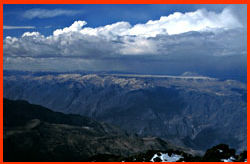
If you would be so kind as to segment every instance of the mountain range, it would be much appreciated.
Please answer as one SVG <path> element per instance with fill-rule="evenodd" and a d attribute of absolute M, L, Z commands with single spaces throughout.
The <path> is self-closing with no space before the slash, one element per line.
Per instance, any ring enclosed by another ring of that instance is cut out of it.
<path fill-rule="evenodd" d="M 189 148 L 193 150 L 205 152 L 208 148 L 221 143 L 227 144 L 231 147 L 235 148 L 238 152 L 246 149 L 247 101 L 246 102 L 247 89 L 246 84 L 232 80 L 222 80 L 188 73 L 182 76 L 148 75 L 126 74 L 80 74 L 66 73 L 48 74 L 17 73 L 4 75 L 4 97 L 15 100 L 26 100 L 31 103 L 41 105 L 51 109 L 57 112 L 62 112 L 68 114 L 78 114 L 119 127 L 131 134 L 135 133 L 141 137 L 158 137 L 182 147 Z"/>

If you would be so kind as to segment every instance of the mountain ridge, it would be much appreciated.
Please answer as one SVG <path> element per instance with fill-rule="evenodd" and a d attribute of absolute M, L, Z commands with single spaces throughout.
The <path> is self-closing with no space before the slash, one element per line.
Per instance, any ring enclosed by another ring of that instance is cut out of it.
<path fill-rule="evenodd" d="M 136 133 L 141 136 L 155 136 L 169 140 L 173 140 L 175 143 L 195 149 L 206 149 L 221 142 L 226 143 L 238 150 L 243 150 L 246 146 L 246 84 L 231 80 L 222 81 L 215 79 L 208 79 L 165 77 L 158 78 L 153 76 L 147 77 L 137 75 L 132 77 L 124 75 L 105 75 L 91 74 L 85 75 L 75 74 L 43 75 L 25 75 L 16 76 L 4 76 L 4 97 L 11 99 L 23 99 L 35 104 L 43 105 L 56 111 L 79 114 L 86 116 L 118 126 L 129 132 Z M 204 145 L 204 138 L 207 133 L 211 134 L 208 144 Z"/>
<path fill-rule="evenodd" d="M 236 154 L 234 149 L 230 149 L 227 145 L 223 144 L 217 145 L 210 149 L 202 156 L 193 155 L 192 150 L 185 150 L 182 148 L 172 146 L 159 138 L 152 137 L 144 138 L 140 138 L 137 136 L 130 135 L 104 123 L 99 123 L 89 118 L 83 117 L 78 115 L 66 114 L 55 112 L 41 106 L 30 104 L 26 101 L 19 100 L 15 101 L 4 99 L 4 161 L 11 162 L 31 161 L 48 162 L 54 161 L 58 162 L 63 161 L 73 161 L 78 162 L 82 161 L 101 162 L 107 161 L 112 162 L 116 161 L 123 162 L 185 162 L 200 162 L 209 161 L 213 162 L 217 161 L 240 162 L 246 161 L 246 156 L 247 152 L 245 151 L 238 155 Z"/>
<path fill-rule="evenodd" d="M 52 111 L 39 105 L 30 104 L 26 101 L 19 100 L 15 101 L 4 99 L 4 161 L 73 161 L 86 161 L 92 156 L 104 153 L 114 155 L 126 157 L 127 156 L 153 149 L 157 149 L 166 150 L 170 148 L 168 143 L 158 138 L 140 138 L 135 135 L 129 134 L 113 126 L 103 123 L 96 122 L 92 119 L 83 116 L 68 114 L 68 115 L 61 113 Z"/>

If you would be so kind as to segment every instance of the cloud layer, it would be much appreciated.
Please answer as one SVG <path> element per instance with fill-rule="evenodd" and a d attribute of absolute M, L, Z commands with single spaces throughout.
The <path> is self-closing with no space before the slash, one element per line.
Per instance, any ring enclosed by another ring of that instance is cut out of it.
<path fill-rule="evenodd" d="M 35 29 L 35 26 L 3 26 L 4 31 L 5 30 L 9 30 L 22 29 Z"/>
<path fill-rule="evenodd" d="M 70 10 L 56 9 L 50 10 L 46 9 L 34 8 L 36 9 L 31 9 L 24 12 L 23 17 L 29 19 L 39 18 L 41 19 L 46 18 L 50 18 L 58 16 L 62 16 L 62 15 L 66 16 L 70 16 L 75 15 L 80 13 L 80 11 Z"/>
<path fill-rule="evenodd" d="M 71 69 L 101 69 L 128 70 L 132 62 L 135 69 L 140 70 L 144 68 L 135 68 L 135 64 L 146 63 L 144 66 L 151 65 L 160 61 L 164 61 L 168 63 L 172 61 L 186 62 L 182 60 L 192 56 L 198 56 L 204 59 L 206 58 L 219 56 L 246 55 L 246 50 L 247 46 L 246 39 L 246 26 L 243 17 L 236 13 L 240 11 L 232 8 L 225 8 L 222 12 L 218 13 L 202 9 L 192 12 L 182 13 L 176 12 L 167 16 L 163 16 L 158 20 L 150 20 L 143 24 L 132 25 L 128 22 L 118 22 L 108 25 L 94 28 L 88 27 L 86 21 L 75 21 L 71 26 L 55 30 L 51 36 L 45 36 L 37 32 L 26 32 L 20 38 L 8 37 L 4 38 L 4 63 L 5 67 L 15 67 L 15 63 L 22 61 L 31 64 L 27 67 L 34 67 L 40 63 L 39 67 L 51 68 L 51 64 L 59 69 L 64 65 Z M 40 18 L 49 17 L 50 14 L 44 12 L 42 16 L 35 12 L 36 14 L 29 14 L 31 19 L 36 17 Z M 40 64 L 46 60 L 47 65 Z M 155 65 L 156 70 L 160 69 Z M 62 14 L 63 12 L 56 13 Z"/>

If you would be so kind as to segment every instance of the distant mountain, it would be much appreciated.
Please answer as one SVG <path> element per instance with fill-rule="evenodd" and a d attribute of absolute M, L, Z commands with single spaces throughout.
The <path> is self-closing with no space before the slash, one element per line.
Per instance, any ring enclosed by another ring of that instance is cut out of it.
<path fill-rule="evenodd" d="M 247 86 L 243 83 L 231 80 L 222 81 L 217 79 L 203 76 L 177 76 L 155 75 L 117 74 L 62 74 L 31 75 L 33 74 L 9 75 L 4 76 L 4 97 L 15 100 L 20 99 L 27 100 L 32 103 L 42 105 L 48 108 L 65 113 L 72 113 L 90 117 L 120 127 L 130 133 L 136 133 L 142 137 L 159 137 L 184 147 L 203 151 L 217 144 L 224 143 L 229 145 L 239 151 L 246 150 L 247 104 L 246 98 L 247 92 Z"/>
<path fill-rule="evenodd" d="M 180 75 L 182 76 L 199 76 L 197 77 L 202 76 L 194 72 L 185 72 Z"/>
<path fill-rule="evenodd" d="M 89 161 L 93 157 L 101 154 L 116 157 L 122 158 L 130 156 L 137 153 L 142 153 L 151 150 L 166 150 L 172 147 L 168 143 L 158 138 L 140 138 L 135 135 L 130 135 L 125 132 L 118 129 L 105 123 L 100 123 L 89 118 L 77 115 L 68 115 L 53 111 L 38 105 L 32 105 L 25 101 L 12 101 L 4 98 L 4 161 Z"/>

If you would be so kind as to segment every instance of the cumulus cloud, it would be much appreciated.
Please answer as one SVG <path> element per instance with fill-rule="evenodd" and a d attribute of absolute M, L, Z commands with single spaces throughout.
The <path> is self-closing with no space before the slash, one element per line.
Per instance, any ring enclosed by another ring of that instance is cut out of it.
<path fill-rule="evenodd" d="M 53 33 L 55 36 L 65 33 L 73 32 L 77 32 L 77 31 L 81 30 L 82 27 L 88 23 L 84 21 L 76 21 L 69 27 L 67 27 L 63 29 L 59 29 L 54 31 Z"/>
<path fill-rule="evenodd" d="M 23 33 L 22 37 L 30 37 L 28 36 L 32 37 L 36 37 L 40 36 L 40 33 L 38 32 L 27 32 Z"/>
<path fill-rule="evenodd" d="M 191 31 L 210 31 L 210 30 L 219 28 L 230 29 L 240 27 L 242 26 L 238 20 L 236 18 L 231 12 L 230 10 L 226 8 L 220 13 L 210 12 L 204 9 L 201 9 L 194 12 L 189 12 L 185 13 L 175 12 L 175 13 L 168 16 L 163 16 L 158 20 L 154 21 L 150 20 L 145 24 L 139 24 L 130 29 L 128 33 L 134 35 L 140 35 L 154 37 L 158 34 L 170 34 L 168 35 L 178 34 Z"/>
<path fill-rule="evenodd" d="M 191 31 L 209 31 L 220 28 L 221 29 L 232 29 L 242 27 L 242 25 L 235 15 L 234 15 L 230 8 L 225 8 L 221 13 L 217 13 L 203 9 L 200 9 L 194 12 L 190 12 L 184 13 L 176 12 L 168 16 L 163 16 L 158 20 L 150 20 L 144 24 L 136 24 L 135 26 L 131 26 L 128 22 L 120 22 L 109 25 L 103 27 L 95 28 L 81 28 L 88 23 L 84 21 L 78 21 L 74 22 L 71 26 L 63 29 L 57 30 L 53 33 L 56 35 L 71 32 L 75 32 L 77 31 L 83 34 L 92 35 L 103 35 L 108 37 L 112 34 L 116 36 L 125 36 L 130 35 L 148 37 L 154 37 L 160 34 L 166 34 L 170 35 L 179 34 Z"/>
<path fill-rule="evenodd" d="M 163 64 L 162 61 L 170 62 L 174 60 L 182 61 L 190 56 L 204 56 L 203 58 L 219 56 L 228 56 L 235 55 L 242 56 L 246 55 L 247 42 L 246 41 L 246 28 L 245 24 L 241 19 L 240 14 L 236 14 L 235 10 L 229 7 L 218 13 L 201 9 L 192 12 L 182 13 L 176 12 L 167 16 L 163 16 L 158 20 L 150 20 L 143 24 L 132 25 L 128 22 L 118 22 L 108 25 L 94 28 L 88 27 L 87 22 L 82 20 L 75 21 L 71 26 L 55 30 L 51 36 L 45 36 L 37 32 L 26 32 L 20 38 L 10 37 L 6 37 L 3 44 L 5 63 L 9 66 L 16 62 L 17 57 L 32 63 L 31 58 L 37 61 L 45 60 L 49 63 L 49 67 L 56 65 L 54 60 L 57 60 L 57 67 L 59 61 L 69 68 L 77 66 L 73 63 L 79 63 L 82 69 L 98 68 L 103 69 L 112 67 L 117 70 L 129 68 L 132 62 L 135 68 L 137 62 L 147 62 L 151 64 L 144 66 L 149 68 L 149 65 L 154 65 L 156 69 Z M 161 64 L 152 64 L 160 61 Z"/>
<path fill-rule="evenodd" d="M 50 18 L 58 16 L 62 16 L 62 15 L 66 16 L 70 16 L 75 15 L 80 13 L 80 11 L 70 10 L 56 9 L 50 10 L 46 9 L 34 8 L 35 9 L 26 10 L 23 15 L 24 18 L 30 19 L 39 18 L 41 19 L 46 18 Z"/>
<path fill-rule="evenodd" d="M 35 26 L 8 26 L 4 25 L 3 28 L 5 30 L 9 30 L 22 29 L 35 29 Z"/>

